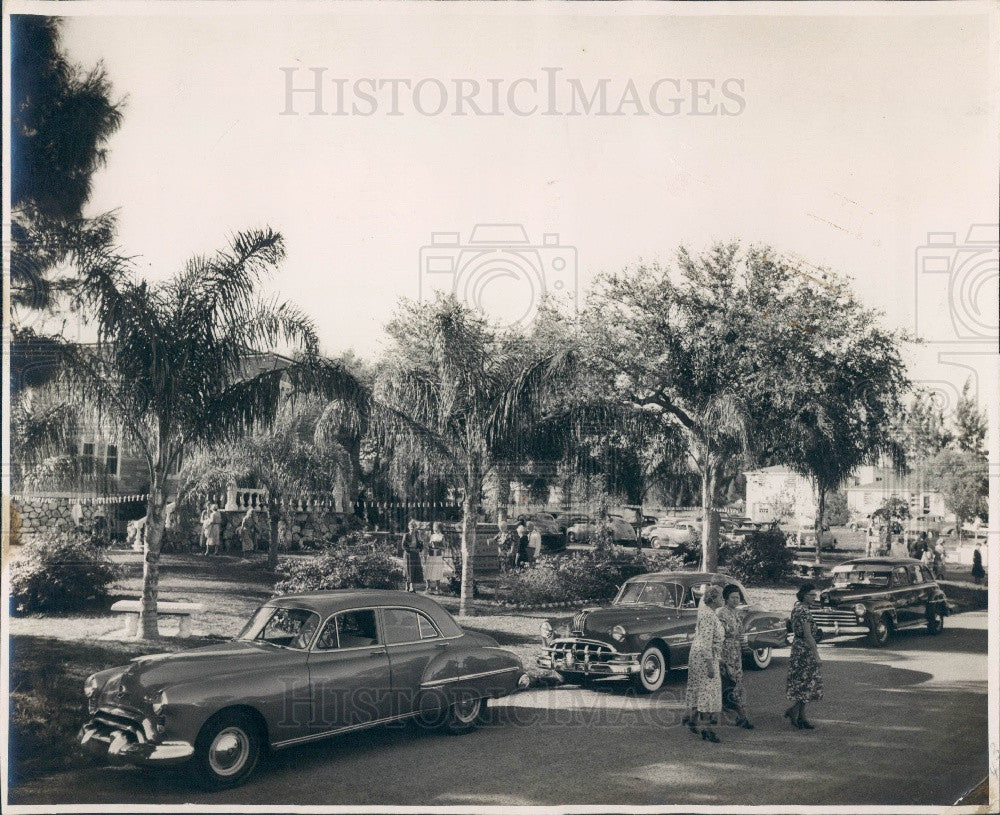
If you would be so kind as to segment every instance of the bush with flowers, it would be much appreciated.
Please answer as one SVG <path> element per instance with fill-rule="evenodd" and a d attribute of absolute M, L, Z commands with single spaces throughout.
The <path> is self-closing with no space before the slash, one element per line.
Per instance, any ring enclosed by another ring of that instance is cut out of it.
<path fill-rule="evenodd" d="M 337 543 L 328 545 L 313 556 L 287 561 L 279 567 L 283 578 L 277 582 L 274 589 L 275 595 L 317 590 L 328 590 L 349 588 L 396 589 L 404 578 L 401 561 L 392 544 L 364 539 L 359 533 L 355 532 L 344 536 Z"/>

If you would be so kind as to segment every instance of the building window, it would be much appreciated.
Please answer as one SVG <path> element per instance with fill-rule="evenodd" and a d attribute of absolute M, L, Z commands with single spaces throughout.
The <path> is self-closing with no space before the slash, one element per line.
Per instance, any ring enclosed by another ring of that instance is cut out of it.
<path fill-rule="evenodd" d="M 84 475 L 93 475 L 95 462 L 95 444 L 86 442 L 81 444 L 81 473 Z"/>
<path fill-rule="evenodd" d="M 930 495 L 924 495 L 922 500 L 923 510 L 923 514 L 929 514 L 931 510 L 930 501 Z"/>
<path fill-rule="evenodd" d="M 118 477 L 119 454 L 117 445 L 112 444 L 108 444 L 106 448 L 105 469 L 106 474 L 112 477 Z"/>

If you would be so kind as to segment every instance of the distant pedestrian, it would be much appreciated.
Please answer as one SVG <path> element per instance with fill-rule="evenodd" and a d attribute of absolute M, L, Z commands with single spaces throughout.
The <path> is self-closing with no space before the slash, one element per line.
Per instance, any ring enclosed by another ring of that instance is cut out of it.
<path fill-rule="evenodd" d="M 786 698 L 794 703 L 784 713 L 794 726 L 801 729 L 815 729 L 805 718 L 804 711 L 806 703 L 820 700 L 823 696 L 823 691 L 819 657 L 816 636 L 817 629 L 806 601 L 806 596 L 816 588 L 813 584 L 806 582 L 797 591 L 797 601 L 792 608 L 791 623 L 793 638 L 789 660 L 786 691 Z"/>
<path fill-rule="evenodd" d="M 536 561 L 541 553 L 542 545 L 542 538 L 541 533 L 534 522 L 529 522 L 527 526 L 529 531 L 529 547 L 531 551 L 531 557 L 532 561 Z"/>
<path fill-rule="evenodd" d="M 216 504 L 209 504 L 207 515 L 203 515 L 203 529 L 205 536 L 206 549 L 205 555 L 218 554 L 220 545 L 220 538 L 222 522 L 222 515 Z"/>
<path fill-rule="evenodd" d="M 938 540 L 934 547 L 934 571 L 936 579 L 943 579 L 945 575 L 945 549 L 942 541 Z"/>
<path fill-rule="evenodd" d="M 516 565 L 518 546 L 518 537 L 509 529 L 505 520 L 498 521 L 498 533 L 496 540 L 500 570 L 505 573 L 510 572 Z"/>
<path fill-rule="evenodd" d="M 736 610 L 740 602 L 740 590 L 735 584 L 729 584 L 722 590 L 723 605 L 717 609 L 716 613 L 724 628 L 721 663 L 723 678 L 723 707 L 732 710 L 737 716 L 736 725 L 745 729 L 754 729 L 753 725 L 748 718 L 746 708 L 746 694 L 743 679 L 743 623 L 741 615 Z"/>
<path fill-rule="evenodd" d="M 429 590 L 432 586 L 436 590 L 440 590 L 440 585 L 444 578 L 445 565 L 444 560 L 444 551 L 447 544 L 442 528 L 441 522 L 435 521 L 432 525 L 432 531 L 426 552 L 426 561 L 424 569 L 424 576 Z"/>
<path fill-rule="evenodd" d="M 982 555 L 980 549 L 977 547 L 973 552 L 971 574 L 975 583 L 978 585 L 982 582 L 986 574 L 982 562 Z"/>
<path fill-rule="evenodd" d="M 415 584 L 423 582 L 423 574 L 420 556 L 423 546 L 420 540 L 416 520 L 410 519 L 408 526 L 408 531 L 404 533 L 401 541 L 406 585 L 406 591 L 411 592 L 415 591 Z"/>
<path fill-rule="evenodd" d="M 252 509 L 247 509 L 238 527 L 238 533 L 241 545 L 242 554 L 246 555 L 254 551 L 255 545 L 256 525 Z"/>
<path fill-rule="evenodd" d="M 528 531 L 525 519 L 522 515 L 518 520 L 518 525 L 516 530 L 517 544 L 517 550 L 514 562 L 515 567 L 527 561 L 528 554 L 529 542 Z"/>
<path fill-rule="evenodd" d="M 688 658 L 688 678 L 686 692 L 686 702 L 687 712 L 684 721 L 692 732 L 711 742 L 720 742 L 713 728 L 722 709 L 722 698 L 720 668 L 725 630 L 715 611 L 722 603 L 722 588 L 713 585 L 706 588 L 698 608 L 694 636 Z"/>

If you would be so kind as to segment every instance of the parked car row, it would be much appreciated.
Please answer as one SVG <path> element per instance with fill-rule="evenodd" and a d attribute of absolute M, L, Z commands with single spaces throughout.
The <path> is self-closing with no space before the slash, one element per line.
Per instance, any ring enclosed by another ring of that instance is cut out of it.
<path fill-rule="evenodd" d="M 155 766 L 187 763 L 205 786 L 219 789 L 244 782 L 269 752 L 390 722 L 410 720 L 456 734 L 471 732 L 483 718 L 487 702 L 527 688 L 531 682 L 520 659 L 485 634 L 464 631 L 444 608 L 423 595 L 395 591 L 337 590 L 276 597 L 261 605 L 234 640 L 176 653 L 145 656 L 89 676 L 83 688 L 89 716 L 79 732 L 79 743 L 93 752 L 124 763 Z M 771 665 L 773 650 L 788 645 L 788 615 L 757 606 L 745 588 L 729 575 L 701 572 L 666 571 L 635 576 L 624 583 L 611 605 L 581 609 L 566 625 L 550 620 L 542 623 L 542 649 L 536 663 L 575 684 L 601 679 L 627 679 L 643 692 L 659 691 L 671 671 L 686 668 L 700 600 L 708 586 L 735 583 L 739 592 L 746 666 L 762 670 Z M 872 645 L 883 646 L 895 631 L 923 626 L 931 635 L 940 633 L 952 606 L 925 565 L 907 558 L 862 558 L 835 567 L 833 585 L 808 599 L 822 638 L 865 632 Z"/>

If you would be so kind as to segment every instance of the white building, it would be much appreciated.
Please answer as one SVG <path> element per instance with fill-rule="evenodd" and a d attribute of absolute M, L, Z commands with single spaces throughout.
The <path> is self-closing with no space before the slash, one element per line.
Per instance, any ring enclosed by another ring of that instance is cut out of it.
<path fill-rule="evenodd" d="M 867 465 L 857 469 L 844 485 L 851 519 L 864 518 L 882 505 L 886 498 L 898 496 L 909 503 L 912 518 L 930 514 L 953 520 L 953 516 L 946 510 L 942 493 L 932 489 L 916 475 L 899 476 L 890 468 Z M 811 481 L 783 465 L 777 465 L 746 472 L 746 513 L 754 522 L 767 522 L 773 520 L 811 521 L 815 519 L 817 508 L 817 497 Z"/>

